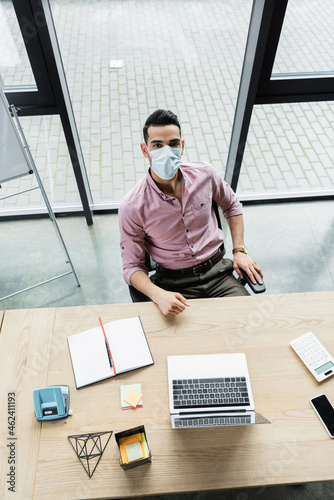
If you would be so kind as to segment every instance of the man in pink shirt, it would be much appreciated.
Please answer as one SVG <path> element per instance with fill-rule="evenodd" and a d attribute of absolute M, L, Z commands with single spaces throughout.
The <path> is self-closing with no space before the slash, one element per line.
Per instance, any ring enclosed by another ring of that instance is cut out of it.
<path fill-rule="evenodd" d="M 233 274 L 233 268 L 242 279 L 241 267 L 246 271 L 253 283 L 261 283 L 262 269 L 247 253 L 244 243 L 244 228 L 241 204 L 233 191 L 210 164 L 203 162 L 182 162 L 181 158 L 184 148 L 180 125 L 176 115 L 168 110 L 157 110 L 147 118 L 143 131 L 145 142 L 141 144 L 143 155 L 149 160 L 150 166 L 147 175 L 123 198 L 119 211 L 119 218 L 124 280 L 153 300 L 165 315 L 182 313 L 189 304 L 186 299 L 205 297 L 248 295 L 246 290 Z M 212 201 L 216 202 L 221 208 L 228 222 L 233 244 L 233 261 L 223 258 L 224 233 L 219 229 L 212 205 Z M 149 279 L 145 264 L 145 249 L 158 264 L 158 271 Z"/>

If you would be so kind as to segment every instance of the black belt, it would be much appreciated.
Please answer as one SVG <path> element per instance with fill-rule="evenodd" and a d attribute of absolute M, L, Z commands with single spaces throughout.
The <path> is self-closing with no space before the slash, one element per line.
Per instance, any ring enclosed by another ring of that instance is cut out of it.
<path fill-rule="evenodd" d="M 171 269 L 165 268 L 159 265 L 158 266 L 159 272 L 160 270 L 162 274 L 166 274 L 176 276 L 197 276 L 207 271 L 212 268 L 215 264 L 221 260 L 224 254 L 224 247 L 222 246 L 211 258 L 201 263 L 191 267 L 182 269 Z"/>

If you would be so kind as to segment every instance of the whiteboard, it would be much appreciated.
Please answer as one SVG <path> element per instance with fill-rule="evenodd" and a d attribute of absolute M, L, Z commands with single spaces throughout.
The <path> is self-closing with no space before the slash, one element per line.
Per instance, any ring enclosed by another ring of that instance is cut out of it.
<path fill-rule="evenodd" d="M 4 84 L 0 75 L 0 184 L 25 175 L 32 173 L 32 168 L 16 127 L 9 110 L 9 105 L 3 90 Z"/>

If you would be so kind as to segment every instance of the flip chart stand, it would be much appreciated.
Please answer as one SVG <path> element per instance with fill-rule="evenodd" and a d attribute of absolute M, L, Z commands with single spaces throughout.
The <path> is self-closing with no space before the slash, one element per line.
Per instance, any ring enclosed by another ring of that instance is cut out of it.
<path fill-rule="evenodd" d="M 25 136 L 17 114 L 17 110 L 14 105 L 10 105 L 10 110 L 21 137 L 25 149 L 31 165 L 34 174 L 38 183 L 38 187 L 34 187 L 30 189 L 1 198 L 0 201 L 10 197 L 40 188 L 41 192 L 49 214 L 50 218 L 54 225 L 57 234 L 63 247 L 68 260 L 66 261 L 71 265 L 71 270 L 54 277 L 8 295 L 0 298 L 0 302 L 4 300 L 26 291 L 54 280 L 73 273 L 75 277 L 78 287 L 80 287 L 80 284 L 69 254 L 60 230 L 54 213 L 48 198 L 42 182 Z"/>

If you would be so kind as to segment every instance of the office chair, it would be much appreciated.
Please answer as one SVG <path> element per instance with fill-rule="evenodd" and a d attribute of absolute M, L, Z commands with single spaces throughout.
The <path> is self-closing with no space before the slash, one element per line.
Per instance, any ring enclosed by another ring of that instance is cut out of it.
<path fill-rule="evenodd" d="M 131 298 L 133 302 L 150 302 L 151 299 L 131 285 L 128 285 Z M 265 290 L 265 286 L 258 285 L 254 287 L 254 285 L 251 281 L 246 272 L 242 270 L 243 276 L 242 280 L 239 276 L 238 280 L 244 285 L 248 284 L 254 293 L 263 293 Z M 147 268 L 149 273 L 157 269 L 157 264 L 151 257 L 147 251 L 145 251 L 145 264 Z M 221 221 L 218 206 L 216 202 L 212 201 L 212 206 L 214 210 L 216 216 L 219 229 L 222 229 Z"/>

